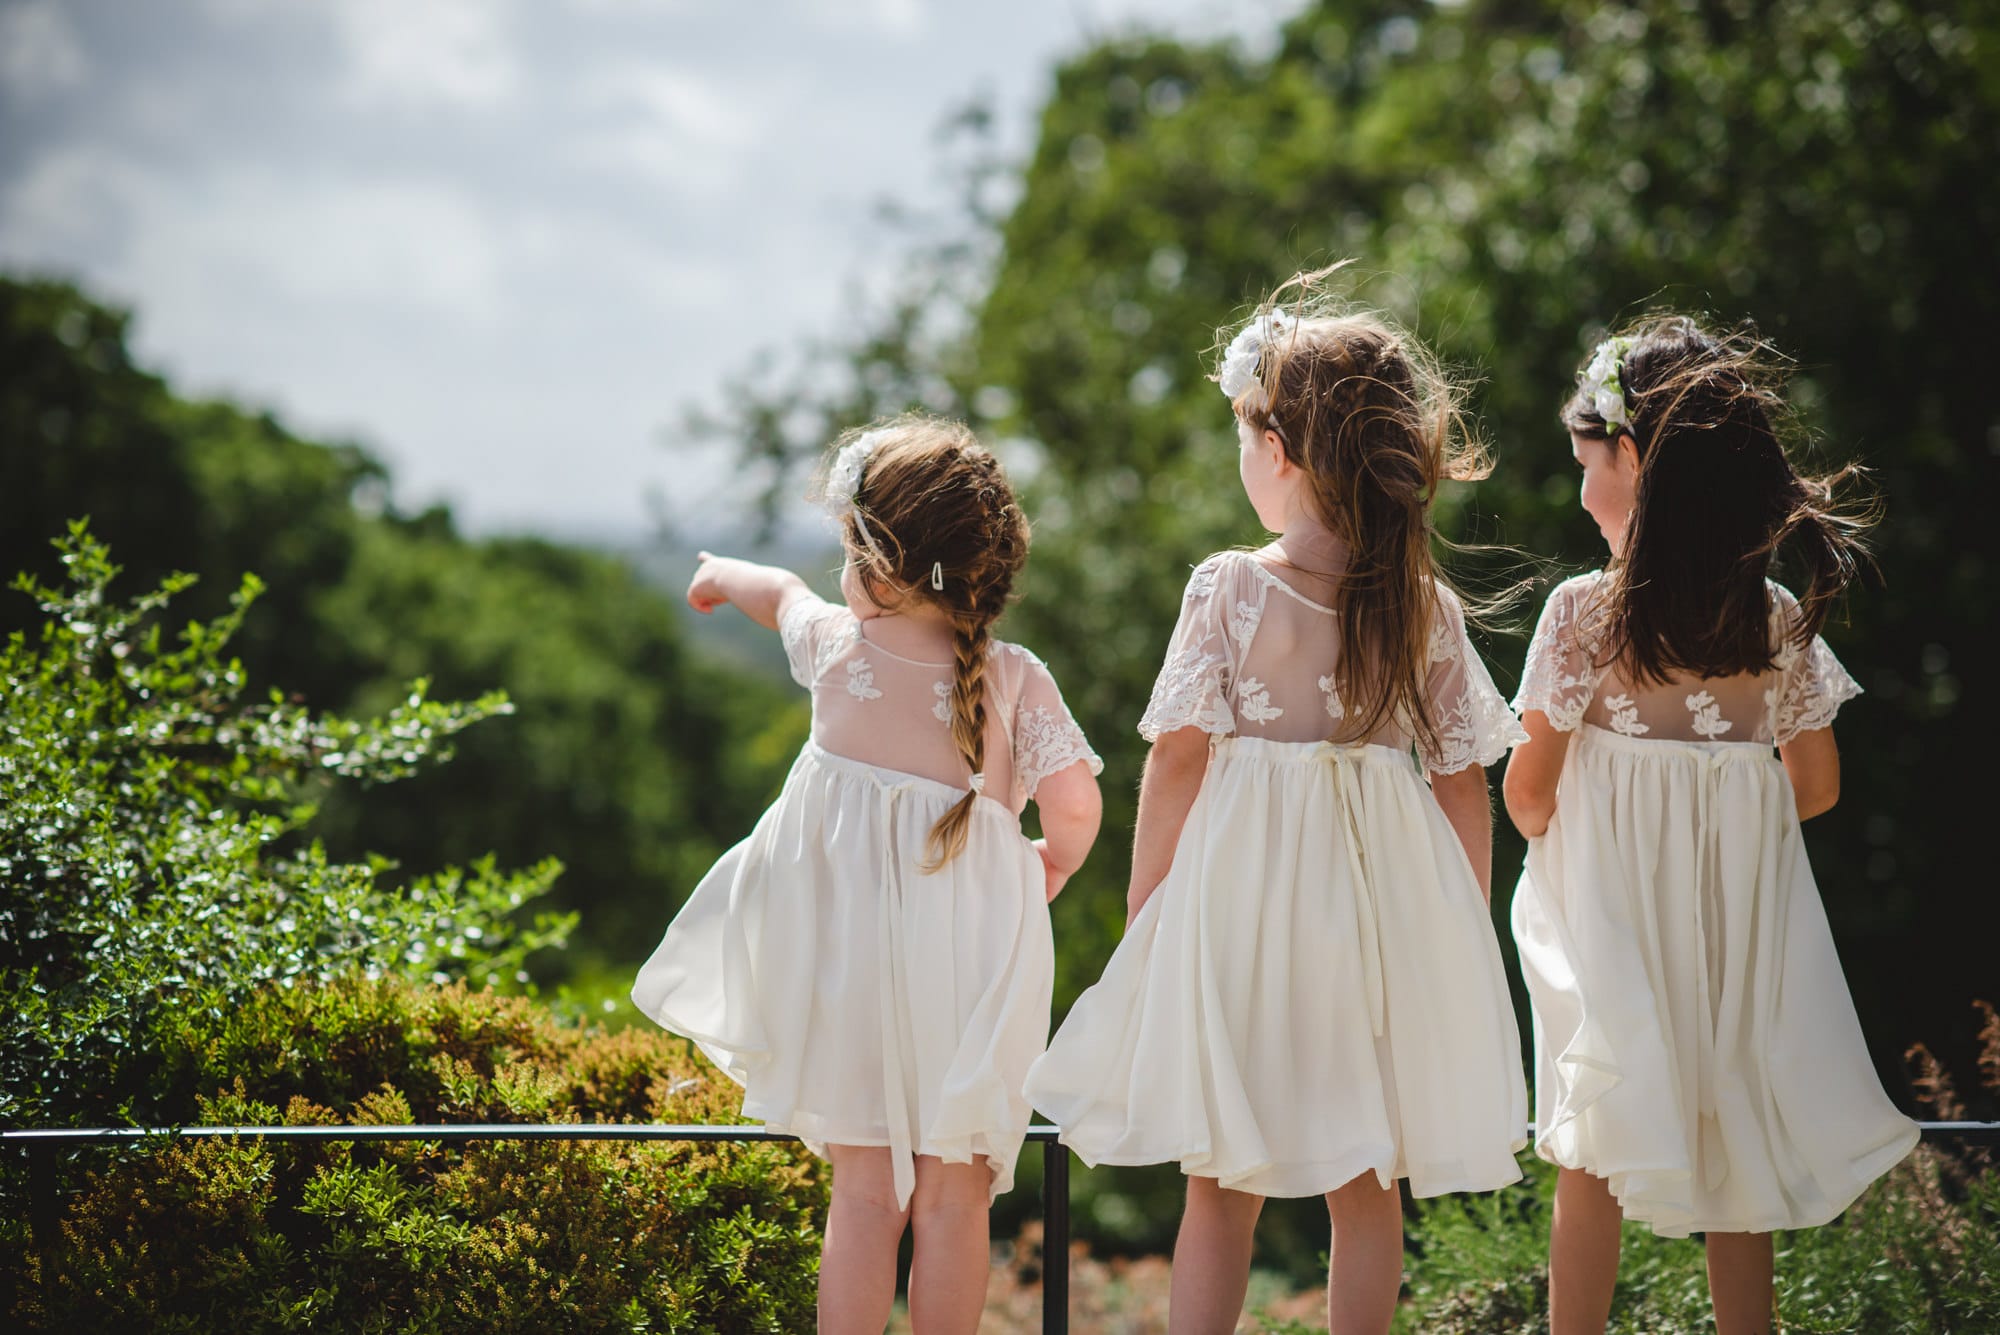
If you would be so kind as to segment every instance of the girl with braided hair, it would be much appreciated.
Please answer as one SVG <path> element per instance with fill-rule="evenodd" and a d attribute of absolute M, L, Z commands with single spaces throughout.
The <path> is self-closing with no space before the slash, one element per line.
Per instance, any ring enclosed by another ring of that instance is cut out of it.
<path fill-rule="evenodd" d="M 1865 555 L 1866 516 L 1835 507 L 1835 487 L 1854 473 L 1801 478 L 1783 449 L 1784 407 L 1765 346 L 1747 331 L 1714 334 L 1684 315 L 1652 316 L 1598 346 L 1561 414 L 1581 476 L 1581 501 L 1610 548 L 1607 565 L 1553 589 L 1531 642 L 1516 704 L 1529 735 L 1505 773 L 1506 807 L 1529 846 L 1511 914 L 1535 1018 L 1537 1154 L 1558 1165 L 1550 1273 L 1551 1325 L 1557 1335 L 1604 1331 L 1614 1294 L 1622 1217 L 1674 1238 L 1703 1232 L 1717 1330 L 1728 1335 L 1771 1330 L 1774 1231 L 1827 1223 L 1914 1146 L 1918 1129 L 1885 1096 L 1863 1040 L 1801 838 L 1801 822 L 1835 805 L 1840 763 L 1830 727 L 1840 706 L 1861 691 L 1818 634 Z M 1798 598 L 1767 576 L 1780 547 L 1795 554 L 1807 579 Z"/>
<path fill-rule="evenodd" d="M 1153 743 L 1142 781 L 1126 933 L 1099 981 L 1080 998 L 1029 1077 L 1028 1096 L 1088 1164 L 1178 1163 L 1188 1178 L 1187 1203 L 1173 1257 L 1170 1332 L 1233 1331 L 1245 1297 L 1255 1223 L 1266 1197 L 1324 1196 L 1332 1220 L 1328 1312 L 1333 1332 L 1388 1331 L 1402 1276 L 1401 1178 L 1415 1195 L 1497 1188 L 1516 1180 L 1527 1110 L 1519 1041 L 1487 900 L 1491 830 L 1484 772 L 1521 734 L 1468 638 L 1463 610 L 1433 565 L 1430 507 L 1441 480 L 1483 477 L 1483 462 L 1458 434 L 1450 390 L 1415 342 L 1369 314 L 1329 314 L 1312 290 L 1325 271 L 1289 281 L 1304 290 L 1291 310 L 1270 302 L 1230 344 L 1217 377 L 1235 412 L 1241 484 L 1271 544 L 1216 554 L 1196 567 L 1140 732 Z"/>
<path fill-rule="evenodd" d="M 988 1283 L 988 1204 L 1009 1187 L 1030 1114 L 1020 1086 L 1048 1034 L 1054 957 L 1046 905 L 1083 861 L 1099 826 L 1098 761 L 1045 666 L 1030 651 L 990 635 L 1028 554 L 1028 527 L 999 463 L 962 424 L 911 416 L 846 436 L 832 456 L 824 496 L 840 523 L 846 556 L 839 604 L 822 601 L 792 572 L 703 553 L 687 599 L 701 613 L 729 602 L 781 636 L 794 678 L 812 693 L 812 733 L 774 806 L 696 887 L 632 989 L 636 1005 L 664 1027 L 690 1037 L 745 1090 L 743 1114 L 799 1137 L 833 1163 L 833 1190 L 820 1271 L 820 1330 L 880 1333 L 894 1304 L 898 1246 L 906 1225 L 915 1234 L 908 1306 L 919 1331 L 976 1330 Z M 1034 800 L 1045 838 L 1026 840 L 1018 818 Z"/>

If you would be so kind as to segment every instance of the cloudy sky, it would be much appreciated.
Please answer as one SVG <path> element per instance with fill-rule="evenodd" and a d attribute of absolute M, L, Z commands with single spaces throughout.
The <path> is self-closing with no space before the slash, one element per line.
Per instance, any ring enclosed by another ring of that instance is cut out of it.
<path fill-rule="evenodd" d="M 392 463 L 399 506 L 448 500 L 473 531 L 529 529 L 577 538 L 626 539 L 648 527 L 649 494 L 680 515 L 711 507 L 728 489 L 718 465 L 668 448 L 685 407 L 708 401 L 755 349 L 837 332 L 850 293 L 887 273 L 898 248 L 875 214 L 882 200 L 939 201 L 938 124 L 975 94 L 999 108 L 1003 146 L 1024 154 L 1054 60 L 1091 39 L 1140 26 L 1194 37 L 1235 30 L 1252 45 L 1267 38 L 1283 5 L 1204 0 L 760 0 L 0 0 L 0 267 L 74 277 L 100 297 L 135 308 L 138 352 L 185 389 L 272 407 L 305 433 L 359 439 Z"/>

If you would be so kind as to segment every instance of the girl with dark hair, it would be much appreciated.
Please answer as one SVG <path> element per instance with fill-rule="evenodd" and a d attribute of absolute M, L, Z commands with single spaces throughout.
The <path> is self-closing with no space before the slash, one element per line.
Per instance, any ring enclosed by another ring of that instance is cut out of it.
<path fill-rule="evenodd" d="M 798 1136 L 833 1163 L 833 1188 L 819 1277 L 819 1330 L 879 1334 L 892 1314 L 899 1242 L 907 1225 L 914 1234 L 908 1308 L 919 1331 L 975 1331 L 989 1280 L 988 1203 L 1009 1187 L 1030 1114 L 1020 1085 L 1048 1035 L 1054 960 L 1046 906 L 1084 859 L 1099 826 L 1098 761 L 1039 658 L 989 634 L 1027 557 L 1028 527 L 999 463 L 962 424 L 908 416 L 846 438 L 832 457 L 824 491 L 847 551 L 840 604 L 821 601 L 790 571 L 704 554 L 686 596 L 700 613 L 730 602 L 781 637 L 796 681 L 812 693 L 812 733 L 773 807 L 696 887 L 634 985 L 634 1002 L 661 1025 L 691 1038 L 745 1090 L 743 1114 Z M 1046 838 L 1026 840 L 1018 818 L 1033 799 Z"/>
<path fill-rule="evenodd" d="M 1840 766 L 1830 727 L 1839 706 L 1860 691 L 1817 633 L 1862 560 L 1866 520 L 1835 508 L 1834 488 L 1859 470 L 1815 480 L 1796 473 L 1778 436 L 1784 413 L 1765 347 L 1748 333 L 1714 335 L 1684 316 L 1653 317 L 1597 347 L 1562 415 L 1582 477 L 1582 501 L 1611 550 L 1605 568 L 1558 585 L 1541 614 L 1515 704 L 1530 739 L 1513 753 L 1504 780 L 1505 805 L 1530 847 L 1513 906 L 1513 926 L 1535 1014 L 1537 1153 L 1559 1166 L 1551 1252 L 1551 1316 L 1554 1335 L 1604 1330 L 1615 1286 L 1621 1216 L 1669 1237 L 1705 1233 L 1712 1301 L 1719 1335 L 1771 1329 L 1772 1231 L 1826 1223 L 1912 1148 L 1917 1128 L 1888 1102 L 1870 1062 L 1801 840 L 1800 822 L 1834 806 Z M 1799 598 L 1767 578 L 1774 552 L 1793 548 L 1806 573 Z"/>
<path fill-rule="evenodd" d="M 1187 1204 L 1173 1258 L 1171 1332 L 1233 1331 L 1244 1302 L 1255 1224 L 1265 1197 L 1324 1196 L 1331 1219 L 1328 1319 L 1333 1332 L 1387 1332 L 1395 1310 L 1403 1263 L 1399 1178 L 1417 1195 L 1497 1188 L 1516 1180 L 1527 1110 L 1518 1035 L 1487 905 L 1491 823 L 1484 771 L 1521 734 L 1468 638 L 1462 606 L 1433 565 L 1431 506 L 1441 480 L 1483 477 L 1485 463 L 1458 432 L 1451 390 L 1415 342 L 1373 315 L 1337 313 L 1310 292 L 1319 274 L 1290 281 L 1305 290 L 1290 309 L 1269 303 L 1231 343 L 1217 377 L 1235 412 L 1240 482 L 1271 544 L 1216 554 L 1196 567 L 1140 733 L 1152 742 L 1141 790 L 1125 938 L 1029 1074 L 1028 1096 L 1088 1164 L 1178 1163 L 1188 1178 Z"/>

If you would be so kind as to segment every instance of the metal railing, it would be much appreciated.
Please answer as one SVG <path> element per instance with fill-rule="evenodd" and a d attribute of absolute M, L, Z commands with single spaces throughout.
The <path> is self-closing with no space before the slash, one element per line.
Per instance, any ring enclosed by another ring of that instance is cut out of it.
<path fill-rule="evenodd" d="M 583 1123 L 573 1124 L 486 1124 L 287 1126 L 225 1125 L 213 1126 L 14 1129 L 0 1130 L 0 1144 L 27 1152 L 30 1181 L 30 1223 L 37 1247 L 53 1249 L 62 1208 L 53 1153 L 62 1148 L 164 1139 L 241 1138 L 280 1141 L 611 1141 L 754 1142 L 793 1141 L 796 1137 L 752 1125 Z M 1067 1335 L 1069 1300 L 1069 1151 L 1058 1141 L 1059 1129 L 1049 1125 L 1030 1125 L 1026 1139 L 1044 1145 L 1043 1187 L 1042 1328 L 1045 1335 Z M 1935 1121 L 1918 1123 L 1923 1139 L 2000 1145 L 2000 1122 Z"/>

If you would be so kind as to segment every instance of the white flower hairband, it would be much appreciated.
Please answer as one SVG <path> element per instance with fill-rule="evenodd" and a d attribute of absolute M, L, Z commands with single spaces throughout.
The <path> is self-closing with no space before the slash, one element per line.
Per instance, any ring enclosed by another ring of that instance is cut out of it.
<path fill-rule="evenodd" d="M 1227 348 L 1217 375 L 1218 386 L 1232 402 L 1254 386 L 1261 387 L 1258 373 L 1265 348 L 1297 327 L 1297 320 L 1282 310 L 1274 308 L 1255 317 L 1236 335 Z"/>
<path fill-rule="evenodd" d="M 1632 426 L 1622 386 L 1622 362 L 1634 342 L 1633 338 L 1621 336 L 1606 339 L 1598 345 L 1581 378 L 1580 388 L 1587 397 L 1593 410 L 1603 419 L 1614 439 L 1620 430 L 1631 432 Z"/>
<path fill-rule="evenodd" d="M 857 530 L 871 553 L 887 567 L 888 560 L 855 502 L 871 455 L 888 439 L 891 433 L 888 428 L 878 428 L 862 434 L 838 450 L 828 473 L 825 494 L 826 507 L 836 520 L 852 516 Z M 929 585 L 933 590 L 942 591 L 945 585 L 941 562 L 934 562 Z"/>
<path fill-rule="evenodd" d="M 856 499 L 870 456 L 889 438 L 887 429 L 876 429 L 864 433 L 838 449 L 828 472 L 825 490 L 825 506 L 837 521 L 853 515 L 858 532 L 872 554 L 886 565 L 887 559 L 857 508 Z"/>

